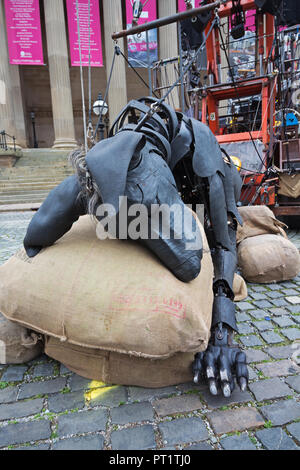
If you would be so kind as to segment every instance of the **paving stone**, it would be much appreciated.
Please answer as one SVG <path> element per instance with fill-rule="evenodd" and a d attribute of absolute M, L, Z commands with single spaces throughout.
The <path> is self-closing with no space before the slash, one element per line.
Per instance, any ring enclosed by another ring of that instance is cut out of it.
<path fill-rule="evenodd" d="M 298 294 L 297 290 L 293 289 L 285 289 L 284 291 L 284 295 L 287 296 L 298 296 Z M 297 303 L 299 303 L 298 301 Z"/>
<path fill-rule="evenodd" d="M 286 316 L 282 316 L 284 317 L 277 317 L 273 319 L 274 323 L 275 323 L 280 327 L 286 327 L 295 325 L 294 321 L 290 318 Z"/>
<path fill-rule="evenodd" d="M 253 368 L 248 365 L 247 366 L 249 378 L 249 380 L 253 380 L 257 379 L 257 374 L 253 369 Z"/>
<path fill-rule="evenodd" d="M 45 364 L 40 364 L 35 367 L 33 373 L 33 377 L 41 377 L 52 376 L 53 374 L 54 368 L 54 364 L 52 363 L 43 363 Z"/>
<path fill-rule="evenodd" d="M 265 292 L 267 291 L 266 287 L 261 285 L 256 285 L 258 286 L 254 285 L 253 286 L 250 284 L 249 283 L 250 289 L 251 290 L 258 292 Z"/>
<path fill-rule="evenodd" d="M 80 376 L 76 374 L 73 374 L 70 379 L 69 384 L 71 391 L 87 390 L 89 389 L 92 382 L 92 380 Z"/>
<path fill-rule="evenodd" d="M 225 398 L 220 390 L 218 390 L 218 395 L 216 396 L 211 395 L 208 388 L 200 394 L 202 395 L 209 408 L 218 408 L 229 405 L 234 404 L 248 402 L 254 400 L 248 391 L 243 392 L 242 393 L 236 384 L 236 387 L 229 398 Z"/>
<path fill-rule="evenodd" d="M 157 397 L 169 396 L 170 394 L 178 392 L 176 391 L 178 390 L 174 387 L 173 386 L 169 387 L 158 388 L 150 389 L 152 388 L 134 387 L 129 387 L 129 394 L 132 402 L 133 401 L 140 400 L 144 401 L 146 400 L 150 400 Z M 187 384 L 182 384 L 185 385 Z"/>
<path fill-rule="evenodd" d="M 239 323 L 238 326 L 238 333 L 241 334 L 249 334 L 254 333 L 254 329 L 247 323 Z"/>
<path fill-rule="evenodd" d="M 270 359 L 268 355 L 264 352 L 262 350 L 256 349 L 246 350 L 246 357 L 247 363 L 259 362 L 261 361 L 268 360 Z"/>
<path fill-rule="evenodd" d="M 264 293 L 265 294 L 259 293 L 254 293 L 256 292 L 252 293 L 251 294 L 252 299 L 257 300 L 262 300 L 266 298 L 266 294 Z"/>
<path fill-rule="evenodd" d="M 251 320 L 251 317 L 245 313 L 243 312 L 238 312 L 237 310 L 236 315 L 236 321 L 238 322 L 242 322 Z"/>
<path fill-rule="evenodd" d="M 72 371 L 65 366 L 64 364 L 60 364 L 60 374 L 62 375 L 67 373 L 71 373 Z"/>
<path fill-rule="evenodd" d="M 285 308 L 287 309 L 289 313 L 295 314 L 299 314 L 300 312 L 300 305 L 289 305 Z"/>
<path fill-rule="evenodd" d="M 1 378 L 1 381 L 9 382 L 20 381 L 22 380 L 24 375 L 28 368 L 27 366 L 9 366 L 3 374 Z"/>
<path fill-rule="evenodd" d="M 154 431 L 152 425 L 144 425 L 131 428 L 125 429 L 118 431 L 113 431 L 111 435 L 112 450 L 135 450 L 154 449 L 156 446 Z"/>
<path fill-rule="evenodd" d="M 226 437 L 220 440 L 220 443 L 224 450 L 257 450 L 256 447 L 252 442 L 247 434 L 240 434 L 242 435 L 237 435 Z"/>
<path fill-rule="evenodd" d="M 298 324 L 300 324 L 300 315 L 292 314 L 291 313 L 291 318 L 294 319 L 292 320 Z"/>
<path fill-rule="evenodd" d="M 266 349 L 267 352 L 272 358 L 277 359 L 286 359 L 291 357 L 294 351 L 291 344 L 286 346 L 284 346 L 270 347 Z"/>
<path fill-rule="evenodd" d="M 66 385 L 66 378 L 56 378 L 56 379 L 44 381 L 28 383 L 22 384 L 20 388 L 19 399 L 29 398 L 38 395 L 46 395 L 58 392 L 63 389 Z"/>
<path fill-rule="evenodd" d="M 274 299 L 283 297 L 284 295 L 283 293 L 277 290 L 272 290 L 274 291 L 269 291 L 266 293 L 269 298 Z"/>
<path fill-rule="evenodd" d="M 47 420 L 40 420 L 36 421 L 31 421 L 14 424 L 10 424 L 6 426 L 0 428 L 0 447 L 5 447 L 9 445 L 19 444 L 27 442 L 35 441 L 50 438 L 51 433 L 50 422 Z"/>
<path fill-rule="evenodd" d="M 253 325 L 260 331 L 264 331 L 273 329 L 274 327 L 270 321 L 267 321 L 263 320 L 261 321 L 257 321 L 253 322 Z"/>
<path fill-rule="evenodd" d="M 287 301 L 286 302 L 285 298 L 280 298 L 278 299 L 273 299 L 271 300 L 272 304 L 276 306 L 277 307 L 285 307 L 289 305 Z"/>
<path fill-rule="evenodd" d="M 289 313 L 290 312 L 286 309 L 280 308 L 271 308 L 267 310 L 273 315 L 276 316 L 288 315 Z"/>
<path fill-rule="evenodd" d="M 177 389 L 182 392 L 185 393 L 194 393 L 199 392 L 207 388 L 207 382 L 204 378 L 200 377 L 199 380 L 200 381 L 196 384 L 193 382 L 189 382 L 182 384 L 177 385 L 176 388 Z"/>
<path fill-rule="evenodd" d="M 189 446 L 185 447 L 184 446 L 184 450 L 213 450 L 213 448 L 209 443 L 205 442 L 200 442 L 202 443 L 193 444 Z"/>
<path fill-rule="evenodd" d="M 150 403 L 146 402 L 137 403 L 119 406 L 118 408 L 113 408 L 111 411 L 111 415 L 112 423 L 119 424 L 135 423 L 143 421 L 152 421 L 154 418 L 154 412 L 153 408 Z"/>
<path fill-rule="evenodd" d="M 286 300 L 290 303 L 294 305 L 296 304 L 300 304 L 300 296 L 290 296 L 286 297 Z"/>
<path fill-rule="evenodd" d="M 255 335 L 250 335 L 248 336 L 242 336 L 240 337 L 240 341 L 247 347 L 262 346 L 263 344 L 259 337 Z"/>
<path fill-rule="evenodd" d="M 162 439 L 164 443 L 170 445 L 183 443 L 196 442 L 208 439 L 209 436 L 206 428 L 201 418 L 191 417 L 193 418 L 184 418 L 176 419 L 172 421 L 161 423 L 159 424 L 159 428 L 162 434 Z"/>
<path fill-rule="evenodd" d="M 300 422 L 296 422 L 298 423 L 293 423 L 287 426 L 287 429 L 290 434 L 299 442 L 300 442 Z"/>
<path fill-rule="evenodd" d="M 297 328 L 285 328 L 287 329 L 282 329 L 281 332 L 284 336 L 286 336 L 289 340 L 294 341 L 300 339 L 300 330 Z"/>
<path fill-rule="evenodd" d="M 108 416 L 107 410 L 91 410 L 79 412 L 69 413 L 66 415 L 62 415 L 58 417 L 58 434 L 60 437 L 69 435 L 74 434 L 80 434 L 90 432 L 104 431 L 106 427 Z"/>
<path fill-rule="evenodd" d="M 25 417 L 39 413 L 43 407 L 43 399 L 35 399 L 33 400 L 25 401 L 9 404 L 4 404 L 0 405 L 0 420 L 7 420 L 15 418 Z"/>
<path fill-rule="evenodd" d="M 253 310 L 249 313 L 251 313 L 251 316 L 258 320 L 261 320 L 265 318 L 268 314 L 267 315 L 266 311 L 262 310 Z"/>
<path fill-rule="evenodd" d="M 223 411 L 215 411 L 207 415 L 207 417 L 211 423 L 214 430 L 217 434 L 222 434 L 234 431 L 242 431 L 263 425 L 265 421 L 255 408 L 251 407 L 241 407 L 241 408 Z"/>
<path fill-rule="evenodd" d="M 76 437 L 65 439 L 60 440 L 55 442 L 52 446 L 52 450 L 102 450 L 104 443 L 104 438 L 99 435 L 95 436 L 86 436 Z"/>
<path fill-rule="evenodd" d="M 241 311 L 245 311 L 256 308 L 250 303 L 248 302 L 236 302 L 236 304 L 237 308 Z"/>
<path fill-rule="evenodd" d="M 295 374 L 300 371 L 300 367 L 299 367 L 293 362 L 289 359 L 273 362 L 260 364 L 256 364 L 256 368 L 260 370 L 266 377 L 275 377 L 291 375 Z"/>
<path fill-rule="evenodd" d="M 260 309 L 269 308 L 267 307 L 272 307 L 272 304 L 267 300 L 256 300 L 258 301 L 253 301 L 253 304 Z"/>
<path fill-rule="evenodd" d="M 284 397 L 292 394 L 292 390 L 284 383 L 278 378 L 273 378 L 271 379 L 259 380 L 259 381 L 249 384 L 249 388 L 254 395 L 256 400 L 259 401 Z"/>
<path fill-rule="evenodd" d="M 122 402 L 126 403 L 128 399 L 127 394 L 126 388 L 122 386 L 112 386 L 108 387 L 98 388 L 95 392 L 91 394 L 90 406 L 94 407 L 95 406 L 102 405 L 112 407 L 119 406 Z"/>
<path fill-rule="evenodd" d="M 292 399 L 287 399 L 289 400 L 280 401 L 270 405 L 262 406 L 260 410 L 267 420 L 270 420 L 274 426 L 279 426 L 300 418 L 300 403 L 299 403 Z"/>
<path fill-rule="evenodd" d="M 285 340 L 281 336 L 276 333 L 272 331 L 268 331 L 266 332 L 260 332 L 260 334 L 266 343 L 271 344 L 276 344 L 281 343 Z"/>
<path fill-rule="evenodd" d="M 282 289 L 293 288 L 298 287 L 294 284 L 296 283 L 290 282 L 281 282 L 280 285 L 281 283 L 281 287 Z"/>
<path fill-rule="evenodd" d="M 260 430 L 256 432 L 256 436 L 261 442 L 266 449 L 271 450 L 289 450 L 300 449 L 294 442 L 286 433 L 283 429 L 279 428 L 270 428 L 266 429 Z"/>
<path fill-rule="evenodd" d="M 153 403 L 154 408 L 158 416 L 165 416 L 174 414 L 178 413 L 182 413 L 197 410 L 203 408 L 203 404 L 201 403 L 200 398 L 198 394 L 184 394 L 184 395 L 168 398 L 164 398 L 157 400 Z"/>
<path fill-rule="evenodd" d="M 16 387 L 7 387 L 1 390 L 0 391 L 0 403 L 9 403 L 17 400 L 18 388 Z"/>
<path fill-rule="evenodd" d="M 296 392 L 300 393 L 300 375 L 295 375 L 297 376 L 293 376 L 289 377 L 285 380 L 287 384 L 291 386 Z"/>
<path fill-rule="evenodd" d="M 53 395 L 48 399 L 48 405 L 49 411 L 54 412 L 61 412 L 67 410 L 78 408 L 83 408 L 85 404 L 85 398 L 83 392 L 73 392 L 69 393 L 61 393 Z"/>
<path fill-rule="evenodd" d="M 267 287 L 272 290 L 277 290 L 281 289 L 281 285 L 276 283 L 271 283 L 273 284 L 266 284 L 266 288 Z"/>

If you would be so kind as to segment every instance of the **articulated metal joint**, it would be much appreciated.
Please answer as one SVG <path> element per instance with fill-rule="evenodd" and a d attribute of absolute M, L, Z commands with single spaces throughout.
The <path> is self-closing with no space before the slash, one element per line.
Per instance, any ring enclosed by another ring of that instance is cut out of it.
<path fill-rule="evenodd" d="M 227 297 L 223 295 L 215 296 L 214 301 L 213 307 L 212 322 L 212 327 L 213 327 L 220 323 L 224 323 L 234 330 L 238 332 L 238 329 L 236 324 L 235 313 L 235 306 L 233 302 Z"/>
<path fill-rule="evenodd" d="M 228 329 L 224 327 L 222 323 L 219 323 L 214 331 L 214 345 L 217 346 L 227 346 L 228 344 Z"/>

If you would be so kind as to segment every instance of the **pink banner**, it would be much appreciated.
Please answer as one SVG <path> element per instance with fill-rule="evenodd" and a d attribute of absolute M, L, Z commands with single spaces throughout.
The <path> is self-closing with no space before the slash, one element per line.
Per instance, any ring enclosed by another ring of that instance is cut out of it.
<path fill-rule="evenodd" d="M 82 66 L 89 66 L 89 49 L 90 51 L 90 63 L 92 67 L 99 67 L 103 66 L 103 59 L 101 37 L 100 15 L 99 8 L 99 0 L 90 0 L 90 12 L 89 9 L 89 0 L 67 0 L 67 8 L 68 24 L 71 64 L 73 66 L 80 66 L 79 38 L 78 37 L 78 22 L 79 22 L 81 58 Z M 79 21 L 77 22 L 77 3 L 78 5 L 78 15 Z"/>
<path fill-rule="evenodd" d="M 43 56 L 40 19 L 39 0 L 5 0 L 5 7 L 7 34 L 9 55 L 10 64 L 17 65 L 44 65 Z"/>
<path fill-rule="evenodd" d="M 136 67 L 146 67 L 148 63 L 146 33 L 144 32 L 137 35 L 128 36 L 127 40 L 128 46 L 128 59 L 131 64 Z M 140 17 L 138 20 L 138 25 L 153 21 L 157 18 L 156 0 L 150 0 L 147 2 L 143 1 L 144 6 Z M 151 63 L 157 60 L 157 50 L 158 46 L 157 41 L 157 29 L 153 29 L 148 31 L 149 52 L 150 50 L 149 58 Z M 132 27 L 133 13 L 133 0 L 126 0 L 126 17 L 127 29 Z"/>

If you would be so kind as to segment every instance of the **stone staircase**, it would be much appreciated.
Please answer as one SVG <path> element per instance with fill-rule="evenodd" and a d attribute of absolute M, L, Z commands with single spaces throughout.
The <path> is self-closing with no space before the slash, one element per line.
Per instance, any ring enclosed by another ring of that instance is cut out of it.
<path fill-rule="evenodd" d="M 23 149 L 23 156 L 19 159 L 14 167 L 8 168 L 0 168 L 0 205 L 23 204 L 41 203 L 46 197 L 50 191 L 68 176 L 74 173 L 68 162 L 69 151 L 65 151 L 48 149 Z"/>

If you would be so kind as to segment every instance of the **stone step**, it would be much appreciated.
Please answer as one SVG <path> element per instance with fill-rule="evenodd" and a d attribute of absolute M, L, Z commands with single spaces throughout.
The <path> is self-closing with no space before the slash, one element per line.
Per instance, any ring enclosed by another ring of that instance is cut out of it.
<path fill-rule="evenodd" d="M 14 204 L 27 203 L 34 203 L 43 202 L 47 195 L 46 193 L 44 196 L 33 196 L 35 195 L 27 196 L 22 196 L 11 198 L 0 197 L 0 205 Z"/>
<path fill-rule="evenodd" d="M 21 195 L 27 196 L 34 195 L 47 194 L 50 192 L 46 189 L 37 189 L 35 190 L 20 190 L 0 192 L 0 197 L 11 198 L 15 196 L 23 196 Z"/>
<path fill-rule="evenodd" d="M 15 179 L 15 180 L 33 178 L 44 178 L 47 176 L 54 176 L 59 175 L 57 176 L 71 175 L 75 172 L 71 169 L 64 168 L 66 169 L 61 169 L 57 170 L 51 169 L 40 171 L 34 170 L 26 172 L 20 172 L 4 174 L 0 174 L 0 181 L 12 180 Z"/>
<path fill-rule="evenodd" d="M 51 191 L 54 187 L 58 186 L 55 184 L 49 185 L 42 185 L 34 187 L 35 186 L 22 187 L 0 188 L 0 196 L 6 195 L 17 194 L 34 193 L 40 191 Z"/>
<path fill-rule="evenodd" d="M 0 192 L 9 191 L 21 190 L 38 189 L 45 189 L 52 188 L 56 186 L 61 183 L 62 180 L 56 179 L 58 180 L 49 180 L 33 182 L 27 181 L 29 182 L 16 183 L 12 184 L 8 183 L 0 184 Z"/>

